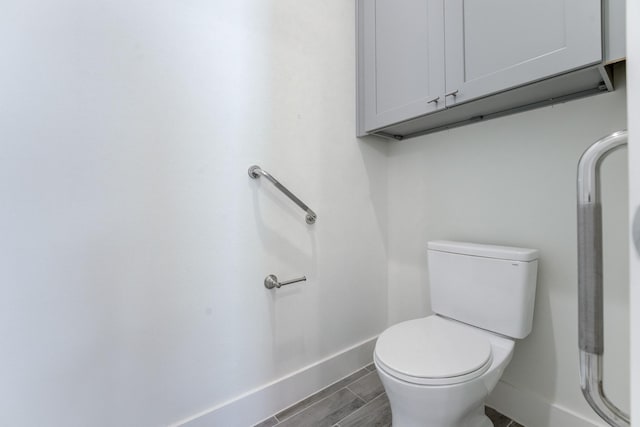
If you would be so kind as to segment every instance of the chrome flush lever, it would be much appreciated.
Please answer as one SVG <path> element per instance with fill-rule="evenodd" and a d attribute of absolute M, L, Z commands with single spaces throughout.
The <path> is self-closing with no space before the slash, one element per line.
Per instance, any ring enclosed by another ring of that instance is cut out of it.
<path fill-rule="evenodd" d="M 264 281 L 264 286 L 268 289 L 279 288 L 283 286 L 307 280 L 305 276 L 287 281 L 282 282 L 278 282 L 278 280 L 276 276 L 272 274 L 266 277 Z"/>

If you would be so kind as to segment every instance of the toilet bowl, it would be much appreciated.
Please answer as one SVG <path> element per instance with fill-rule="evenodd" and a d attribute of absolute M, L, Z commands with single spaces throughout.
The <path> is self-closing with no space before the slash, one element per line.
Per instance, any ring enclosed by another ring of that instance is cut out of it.
<path fill-rule="evenodd" d="M 374 353 L 374 362 L 379 376 L 387 393 L 392 409 L 394 427 L 492 427 L 491 421 L 484 415 L 484 401 L 495 386 L 512 357 L 514 346 L 513 340 L 449 319 L 434 315 L 425 318 L 399 323 L 383 332 L 377 341 Z"/>
<path fill-rule="evenodd" d="M 374 352 L 374 363 L 390 402 L 393 427 L 493 427 L 492 422 L 484 415 L 484 401 L 496 385 L 512 357 L 516 339 L 523 339 L 531 332 L 537 274 L 538 250 L 531 249 L 448 241 L 435 241 L 428 244 L 428 265 L 433 315 L 396 324 L 387 329 L 378 337 Z"/>

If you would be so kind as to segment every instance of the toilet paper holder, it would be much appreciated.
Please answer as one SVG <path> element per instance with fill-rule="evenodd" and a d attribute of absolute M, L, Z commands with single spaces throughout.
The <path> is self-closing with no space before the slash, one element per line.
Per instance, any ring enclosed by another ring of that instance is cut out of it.
<path fill-rule="evenodd" d="M 302 277 L 286 281 L 279 282 L 277 277 L 272 274 L 265 277 L 264 284 L 265 288 L 269 289 L 278 288 L 287 285 L 300 282 L 307 280 L 306 276 L 302 276 Z"/>

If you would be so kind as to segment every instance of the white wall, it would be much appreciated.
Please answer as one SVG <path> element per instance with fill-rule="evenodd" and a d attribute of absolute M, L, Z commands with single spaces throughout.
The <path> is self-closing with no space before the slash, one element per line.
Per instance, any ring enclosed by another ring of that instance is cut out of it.
<path fill-rule="evenodd" d="M 436 239 L 445 239 L 492 243 L 539 248 L 541 253 L 533 333 L 517 344 L 514 357 L 502 380 L 527 396 L 542 401 L 548 410 L 557 407 L 594 421 L 599 420 L 586 405 L 579 390 L 577 340 L 576 206 L 575 185 L 576 167 L 580 154 L 595 140 L 609 133 L 626 127 L 626 117 L 624 73 L 617 72 L 618 90 L 604 94 L 391 144 L 389 166 L 389 323 L 422 316 L 430 312 L 426 259 L 426 241 Z M 603 197 L 605 221 L 606 352 L 607 392 L 613 400 L 628 408 L 628 350 L 627 203 L 626 150 L 612 154 L 603 165 Z M 538 413 L 527 427 L 546 427 L 554 423 L 550 413 Z M 504 406 L 516 418 L 527 409 Z"/>
<path fill-rule="evenodd" d="M 0 145 L 0 362 L 0 425 L 123 426 L 163 425 L 188 417 L 317 361 L 378 333 L 386 325 L 386 142 L 359 142 L 354 136 L 354 4 L 339 0 L 316 2 L 245 0 L 229 2 L 203 0 L 138 2 L 119 0 L 28 0 L 4 4 L 0 20 Z M 266 182 L 250 180 L 246 168 L 259 163 L 319 213 L 316 225 L 308 226 L 301 211 Z M 263 288 L 263 278 L 271 272 L 284 280 L 307 274 L 308 282 L 271 292 Z"/>

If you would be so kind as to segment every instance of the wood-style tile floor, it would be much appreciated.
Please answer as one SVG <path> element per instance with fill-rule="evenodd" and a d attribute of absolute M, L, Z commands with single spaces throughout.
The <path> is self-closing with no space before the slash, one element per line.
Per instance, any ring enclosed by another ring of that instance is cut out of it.
<path fill-rule="evenodd" d="M 364 368 L 274 415 L 253 427 L 391 427 L 391 412 L 388 400 L 373 364 Z M 492 409 L 487 407 L 485 411 L 496 427 L 524 427 L 518 423 Z"/>

